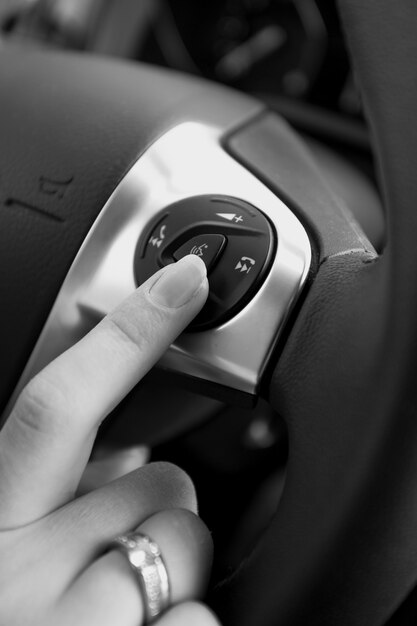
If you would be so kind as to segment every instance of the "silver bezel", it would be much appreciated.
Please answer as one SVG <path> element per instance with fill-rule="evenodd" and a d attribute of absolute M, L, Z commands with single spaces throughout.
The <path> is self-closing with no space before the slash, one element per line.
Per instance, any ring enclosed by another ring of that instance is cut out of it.
<path fill-rule="evenodd" d="M 100 213 L 73 262 L 9 405 L 13 405 L 17 395 L 28 380 L 50 361 L 81 338 L 97 320 L 111 310 L 135 289 L 133 262 L 136 245 L 140 235 L 157 213 L 169 205 L 190 196 L 208 194 L 234 196 L 258 207 L 274 224 L 278 237 L 278 245 L 273 263 L 259 291 L 238 315 L 217 328 L 197 333 L 184 333 L 169 349 L 159 362 L 163 368 L 215 383 L 250 394 L 256 394 L 266 366 L 290 312 L 304 285 L 311 264 L 311 249 L 308 237 L 303 227 L 288 207 L 258 179 L 228 154 L 221 144 L 222 131 L 199 123 L 188 122 L 175 127 L 155 141 L 132 167 L 115 190 Z"/>

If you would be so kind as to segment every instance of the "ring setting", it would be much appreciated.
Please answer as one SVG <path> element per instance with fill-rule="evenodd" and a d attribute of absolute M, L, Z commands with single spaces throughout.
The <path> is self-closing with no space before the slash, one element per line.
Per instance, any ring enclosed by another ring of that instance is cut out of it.
<path fill-rule="evenodd" d="M 170 600 L 170 587 L 168 573 L 158 544 L 149 537 L 141 533 L 131 533 L 131 534 L 120 536 L 113 540 L 109 549 L 117 549 L 126 557 L 138 581 L 143 598 L 147 623 L 151 623 L 163 612 L 168 608 Z"/>

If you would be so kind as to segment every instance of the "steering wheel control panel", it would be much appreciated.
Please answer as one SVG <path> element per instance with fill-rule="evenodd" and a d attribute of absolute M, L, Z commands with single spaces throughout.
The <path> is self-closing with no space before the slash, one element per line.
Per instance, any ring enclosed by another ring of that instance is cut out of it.
<path fill-rule="evenodd" d="M 238 313 L 258 290 L 271 264 L 275 239 L 269 220 L 255 207 L 237 198 L 214 195 L 192 196 L 173 204 L 156 216 L 153 223 L 140 239 L 135 254 L 135 277 L 138 285 L 142 283 L 160 268 L 189 254 L 194 254 L 202 258 L 206 265 L 209 278 L 210 291 L 206 305 L 191 325 L 189 329 L 200 330 L 213 327 L 231 318 Z"/>
<path fill-rule="evenodd" d="M 311 246 L 304 228 L 286 204 L 225 150 L 222 144 L 222 130 L 202 123 L 188 122 L 174 127 L 158 138 L 136 161 L 109 198 L 83 243 L 63 284 L 26 368 L 11 400 L 10 406 L 25 383 L 46 364 L 77 341 L 103 317 L 157 270 L 187 254 L 199 255 L 207 265 L 210 288 L 209 301 L 189 329 L 174 342 L 158 363 L 161 368 L 196 382 L 196 389 L 218 397 L 220 384 L 225 399 L 230 393 L 230 401 L 248 403 L 257 395 L 265 368 L 308 275 L 311 261 Z"/>

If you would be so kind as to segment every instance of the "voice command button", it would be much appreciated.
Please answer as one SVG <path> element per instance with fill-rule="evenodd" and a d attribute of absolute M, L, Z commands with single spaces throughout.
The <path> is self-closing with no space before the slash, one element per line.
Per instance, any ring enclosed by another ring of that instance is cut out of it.
<path fill-rule="evenodd" d="M 178 261 L 186 255 L 193 254 L 200 257 L 204 262 L 207 268 L 207 273 L 211 270 L 218 259 L 224 250 L 226 242 L 225 236 L 218 234 L 201 234 L 190 239 L 173 253 L 173 257 Z"/>

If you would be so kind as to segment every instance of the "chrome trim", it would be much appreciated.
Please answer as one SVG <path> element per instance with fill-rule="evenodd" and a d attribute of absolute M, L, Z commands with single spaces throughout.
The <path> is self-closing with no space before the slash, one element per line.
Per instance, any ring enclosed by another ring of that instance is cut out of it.
<path fill-rule="evenodd" d="M 257 206 L 274 223 L 278 238 L 277 252 L 271 268 L 258 293 L 236 317 L 217 328 L 197 333 L 184 333 L 169 349 L 159 362 L 162 367 L 226 386 L 250 394 L 256 394 L 265 367 L 291 309 L 304 285 L 311 264 L 311 247 L 305 230 L 287 206 L 253 175 L 228 154 L 221 146 L 221 130 L 190 121 L 175 127 L 157 140 L 136 162 L 114 191 L 96 220 L 78 253 L 64 282 L 37 343 L 8 406 L 10 411 L 20 390 L 40 369 L 83 336 L 95 323 L 135 289 L 133 262 L 137 240 L 155 214 L 174 202 L 194 195 L 207 194 L 234 196 Z"/>

